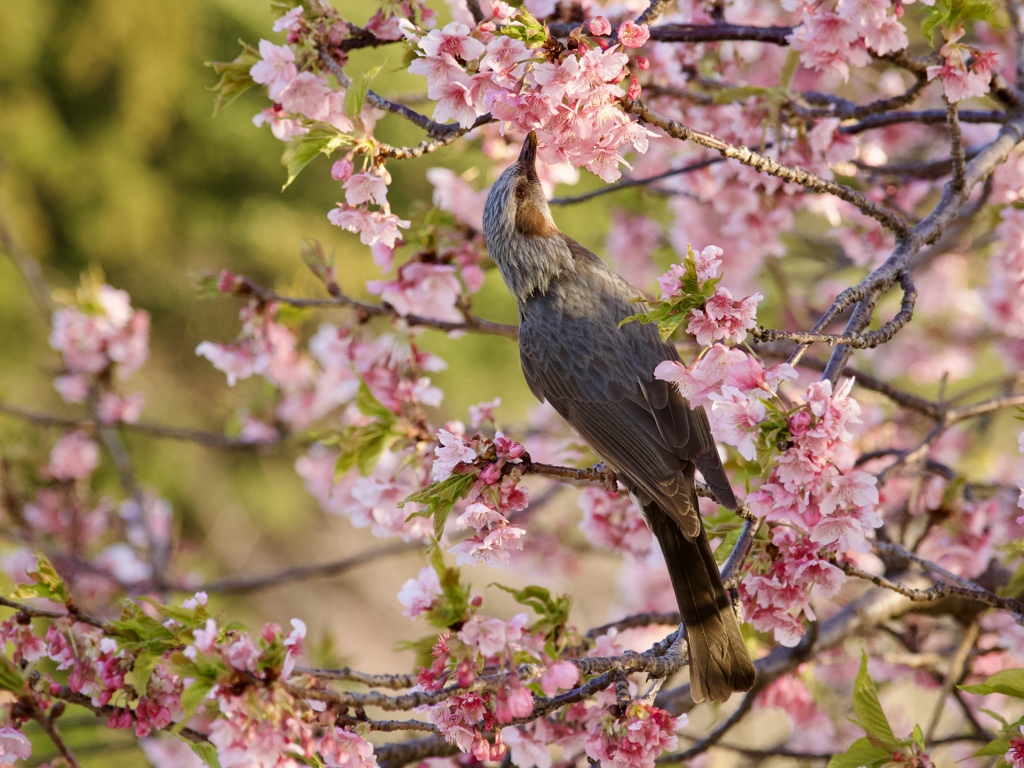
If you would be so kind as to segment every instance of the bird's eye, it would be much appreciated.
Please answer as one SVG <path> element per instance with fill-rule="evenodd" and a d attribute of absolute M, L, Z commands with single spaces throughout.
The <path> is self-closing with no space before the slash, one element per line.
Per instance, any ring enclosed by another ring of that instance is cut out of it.
<path fill-rule="evenodd" d="M 521 201 L 521 200 L 525 199 L 527 193 L 525 188 L 521 186 L 517 186 L 515 193 L 516 199 Z"/>

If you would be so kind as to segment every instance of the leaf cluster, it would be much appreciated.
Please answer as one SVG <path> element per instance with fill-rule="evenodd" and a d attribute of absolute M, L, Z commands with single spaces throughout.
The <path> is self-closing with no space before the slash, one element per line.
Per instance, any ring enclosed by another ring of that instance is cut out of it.
<path fill-rule="evenodd" d="M 993 0 L 936 0 L 935 4 L 928 8 L 922 25 L 923 34 L 927 40 L 931 40 L 936 30 L 940 28 L 948 33 L 960 27 L 966 28 L 976 21 L 982 21 L 995 28 L 1001 28 L 1003 25 L 999 18 L 997 6 Z"/>
<path fill-rule="evenodd" d="M 475 470 L 465 473 L 454 473 L 443 480 L 432 483 L 419 491 L 412 494 L 400 503 L 399 508 L 410 502 L 424 505 L 424 509 L 410 514 L 407 520 L 417 517 L 433 519 L 435 545 L 439 541 L 450 513 L 457 502 L 469 493 L 476 481 L 479 472 Z"/>
<path fill-rule="evenodd" d="M 629 316 L 620 322 L 619 327 L 629 322 L 638 321 L 643 324 L 654 322 L 658 324 L 659 332 L 663 340 L 667 340 L 683 322 L 689 319 L 692 311 L 702 309 L 714 293 L 717 285 L 721 280 L 721 276 L 702 281 L 697 274 L 693 249 L 687 245 L 688 252 L 681 265 L 684 269 L 684 273 L 680 278 L 680 289 L 670 299 L 654 303 L 648 311 Z M 636 300 L 639 304 L 648 305 L 645 300 Z"/>
<path fill-rule="evenodd" d="M 865 731 L 865 736 L 853 742 L 845 753 L 833 755 L 828 764 L 828 768 L 879 768 L 894 761 L 898 754 L 924 754 L 924 735 L 919 725 L 915 725 L 910 737 L 906 739 L 897 739 L 881 706 L 876 685 L 867 671 L 867 654 L 862 652 L 861 664 L 854 686 L 853 698 L 854 722 Z"/>
<path fill-rule="evenodd" d="M 337 445 L 341 450 L 335 466 L 335 476 L 341 476 L 353 467 L 357 467 L 362 475 L 366 476 L 375 468 L 382 453 L 393 445 L 402 435 L 398 428 L 399 418 L 372 394 L 365 382 L 361 380 L 355 403 L 359 411 L 372 420 L 364 425 L 348 426 L 340 435 L 323 438 L 321 442 L 326 445 Z"/>

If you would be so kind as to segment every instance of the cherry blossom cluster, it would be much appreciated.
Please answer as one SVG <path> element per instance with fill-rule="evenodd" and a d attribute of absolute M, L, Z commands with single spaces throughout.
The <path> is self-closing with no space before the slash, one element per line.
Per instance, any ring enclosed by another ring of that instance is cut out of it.
<path fill-rule="evenodd" d="M 658 279 L 661 290 L 661 299 L 690 320 L 685 331 L 694 336 L 700 345 L 707 346 L 718 339 L 740 343 L 745 339 L 747 331 L 753 328 L 758 303 L 765 298 L 758 292 L 737 301 L 727 289 L 717 285 L 720 280 L 718 272 L 724 250 L 716 246 L 707 246 L 698 255 L 688 244 L 687 255 L 682 264 L 675 264 Z"/>
<path fill-rule="evenodd" d="M 107 708 L 108 728 L 131 729 L 141 738 L 181 723 L 205 735 L 216 750 L 219 765 L 228 767 L 297 768 L 319 755 L 327 766 L 369 768 L 377 766 L 371 745 L 357 734 L 329 725 L 316 710 L 275 683 L 292 677 L 296 660 L 303 651 L 306 628 L 302 621 L 295 619 L 288 635 L 276 624 L 267 624 L 255 639 L 234 624 L 227 626 L 206 611 L 207 594 L 198 593 L 178 607 L 152 604 L 153 611 L 128 603 L 120 619 L 101 627 L 66 616 L 46 623 L 45 631 L 26 616 L 17 615 L 0 623 L 0 641 L 21 675 L 37 674 L 39 678 L 20 694 L 33 696 L 41 710 L 53 708 L 56 697 L 82 696 L 97 708 Z M 4 755 L 29 756 L 31 748 L 18 730 L 9 723 L 2 732 Z M 16 726 L 29 710 L 24 708 L 8 722 Z"/>
<path fill-rule="evenodd" d="M 445 632 L 438 636 L 432 647 L 430 668 L 420 666 L 417 683 L 423 690 L 436 691 L 453 682 L 460 688 L 469 689 L 483 670 L 498 670 L 501 677 L 495 691 L 466 691 L 424 708 L 428 719 L 437 726 L 448 742 L 484 761 L 498 759 L 505 753 L 501 731 L 496 731 L 493 744 L 484 735 L 495 730 L 495 725 L 529 717 L 534 708 L 533 689 L 550 696 L 576 685 L 579 678 L 578 668 L 568 661 L 558 660 L 556 646 L 551 642 L 552 630 L 543 631 L 529 626 L 527 614 L 518 614 L 508 621 L 480 615 L 481 598 L 468 599 L 468 589 L 460 584 L 458 569 L 445 569 L 438 558 L 433 567 L 423 568 L 417 577 L 406 582 L 397 596 L 409 617 L 425 615 L 434 625 L 461 627 L 457 632 Z M 528 658 L 544 667 L 537 684 L 520 679 L 517 665 Z"/>
<path fill-rule="evenodd" d="M 596 488 L 586 488 L 579 493 L 577 502 L 583 513 L 579 526 L 590 543 L 595 546 L 643 557 L 650 550 L 654 542 L 653 537 L 642 516 L 627 493 Z"/>
<path fill-rule="evenodd" d="M 651 705 L 640 702 L 632 702 L 625 707 L 625 712 L 620 714 L 609 710 L 604 713 L 596 728 L 585 741 L 585 753 L 592 759 L 615 768 L 653 768 L 656 759 L 663 751 L 676 749 L 678 742 L 675 732 L 681 723 L 668 713 Z"/>
<path fill-rule="evenodd" d="M 409 72 L 426 77 L 428 96 L 437 102 L 432 118 L 439 122 L 454 118 L 462 128 L 471 128 L 479 116 L 489 113 L 518 131 L 536 130 L 540 139 L 540 157 L 549 162 L 567 162 L 576 167 L 584 167 L 610 182 L 620 177 L 620 149 L 629 145 L 640 153 L 647 151 L 649 131 L 627 117 L 615 104 L 625 94 L 618 84 L 624 77 L 629 57 L 616 46 L 604 47 L 604 41 L 575 36 L 575 47 L 550 54 L 548 49 L 527 45 L 533 21 L 502 3 L 491 3 L 492 15 L 473 30 L 458 21 L 428 32 L 409 27 L 404 34 L 416 46 L 419 56 L 409 67 Z M 629 21 L 620 27 L 620 41 L 624 47 L 641 47 L 649 37 L 646 27 Z M 603 19 L 592 21 L 588 28 L 594 34 L 608 34 L 611 26 Z M 639 95 L 639 86 L 631 90 L 632 97 Z"/>
<path fill-rule="evenodd" d="M 145 311 L 133 309 L 127 293 L 102 283 L 98 279 L 87 277 L 69 305 L 54 312 L 49 345 L 61 354 L 65 371 L 54 380 L 54 387 L 67 403 L 84 403 L 89 399 L 91 387 L 98 389 L 95 407 L 99 418 L 103 423 L 134 422 L 139 418 L 144 402 L 140 392 L 124 396 L 115 391 L 112 386 L 113 374 L 124 380 L 143 365 L 149 354 L 150 315 Z"/>
<path fill-rule="evenodd" d="M 802 668 L 798 668 L 796 673 L 779 677 L 759 694 L 759 704 L 764 707 L 782 709 L 789 723 L 791 732 L 790 743 L 794 749 L 810 751 L 829 750 L 836 742 L 836 729 L 831 720 L 817 705 L 811 691 L 801 677 Z"/>
<path fill-rule="evenodd" d="M 804 632 L 799 614 L 815 619 L 809 602 L 812 592 L 826 598 L 836 595 L 846 578 L 828 559 L 850 551 L 867 552 L 873 529 L 882 525 L 875 477 L 866 472 L 841 466 L 842 444 L 853 440 L 848 426 L 859 422 L 859 404 L 848 395 L 854 381 L 848 379 L 833 393 L 830 381 L 812 383 L 802 396 L 803 402 L 788 412 L 775 414 L 762 429 L 786 449 L 773 459 L 774 466 L 765 483 L 746 499 L 750 511 L 771 523 L 771 540 L 778 554 L 765 553 L 753 563 L 741 586 L 750 621 L 761 631 L 773 630 L 778 641 L 793 646 Z"/>
<path fill-rule="evenodd" d="M 454 522 L 456 528 L 472 532 L 448 551 L 456 556 L 457 564 L 484 563 L 496 567 L 509 564 L 511 552 L 522 549 L 525 530 L 509 522 L 508 515 L 525 509 L 529 502 L 528 488 L 519 486 L 522 475 L 521 465 L 525 451 L 521 445 L 497 433 L 493 440 L 482 438 L 467 439 L 462 435 L 443 429 L 438 432 L 439 445 L 434 450 L 433 477 L 436 483 L 443 481 L 460 469 L 479 468 L 474 485 L 464 497 L 466 505 L 464 510 Z"/>
<path fill-rule="evenodd" d="M 321 72 L 317 51 L 318 40 L 334 47 L 349 35 L 350 28 L 328 4 L 314 4 L 308 19 L 302 7 L 293 8 L 275 24 L 275 32 L 288 31 L 288 44 L 281 46 L 264 39 L 259 42 L 259 57 L 247 71 L 253 82 L 265 86 L 274 106 L 261 111 L 253 120 L 256 125 L 269 124 L 275 136 L 283 141 L 306 136 L 323 124 L 334 129 L 336 146 L 357 144 L 357 135 L 372 134 L 374 115 L 360 104 L 354 112 L 345 105 L 347 89 L 343 83 L 334 84 Z M 332 177 L 343 183 L 345 198 L 327 216 L 333 224 L 360 235 L 361 242 L 387 250 L 393 249 L 402 229 L 411 223 L 392 213 L 386 197 L 390 177 L 381 159 L 376 156 L 375 143 L 371 140 L 360 148 L 368 163 L 362 171 L 354 173 L 354 148 L 332 167 Z"/>
<path fill-rule="evenodd" d="M 850 550 L 867 551 L 870 531 L 881 525 L 875 477 L 863 471 L 844 468 L 838 463 L 842 444 L 853 441 L 848 427 L 859 421 L 860 406 L 848 395 L 854 381 L 848 380 L 833 393 L 829 380 L 811 383 L 793 406 L 787 406 L 777 393 L 780 383 L 797 378 L 794 368 L 784 363 L 767 370 L 754 356 L 716 343 L 689 367 L 677 361 L 664 361 L 655 369 L 655 377 L 675 384 L 693 408 L 708 405 L 711 428 L 717 440 L 735 447 L 746 461 L 758 460 L 773 467 L 764 484 L 746 500 L 750 511 L 770 522 L 771 542 L 780 554 L 771 556 L 764 552 L 754 562 L 740 586 L 752 625 L 763 631 L 773 630 L 778 641 L 793 646 L 804 633 L 800 616 L 815 618 L 810 604 L 811 594 L 834 597 L 846 578 L 827 558 Z M 722 249 L 708 247 L 677 265 L 659 279 L 663 296 L 680 296 L 680 303 L 691 302 L 716 287 Z M 757 296 L 743 325 L 752 328 Z"/>
<path fill-rule="evenodd" d="M 279 320 L 279 303 L 253 300 L 240 309 L 242 327 L 237 339 L 232 343 L 201 342 L 195 351 L 227 375 L 229 385 L 252 376 L 261 377 L 281 392 L 271 420 L 290 430 L 303 429 L 355 400 L 362 381 L 374 397 L 392 411 L 410 413 L 422 406 L 437 406 L 443 395 L 422 373 L 444 369 L 444 362 L 435 356 L 420 351 L 411 340 L 412 332 L 403 337 L 386 334 L 368 338 L 354 329 L 323 323 L 308 341 L 308 352 L 301 350 L 298 331 Z M 274 440 L 276 431 L 271 423 L 261 427 L 253 420 L 250 427 L 254 438 Z M 221 282 L 228 292 L 246 290 L 234 283 L 234 277 L 222 277 Z"/>
<path fill-rule="evenodd" d="M 989 92 L 991 82 L 998 65 L 998 56 L 995 51 L 983 51 L 976 47 L 958 42 L 965 34 L 965 29 L 961 25 L 947 34 L 945 43 L 939 51 L 944 59 L 943 64 L 927 67 L 928 80 L 940 79 L 946 99 L 954 103 L 970 98 L 983 96 Z"/>
<path fill-rule="evenodd" d="M 838 74 L 844 80 L 849 79 L 850 67 L 863 67 L 870 63 L 870 53 L 881 55 L 905 49 L 908 44 L 907 30 L 899 19 L 903 12 L 902 3 L 893 4 L 887 0 L 870 0 L 866 3 L 855 0 L 842 0 L 818 3 L 789 0 L 782 4 L 792 10 L 800 10 L 801 22 L 789 38 L 790 45 L 800 53 L 800 61 L 807 68 Z M 921 0 L 926 5 L 932 5 L 935 0 Z"/>

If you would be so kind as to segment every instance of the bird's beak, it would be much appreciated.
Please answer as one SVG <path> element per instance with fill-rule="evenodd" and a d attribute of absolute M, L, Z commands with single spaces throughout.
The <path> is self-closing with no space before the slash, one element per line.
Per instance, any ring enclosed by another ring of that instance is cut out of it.
<path fill-rule="evenodd" d="M 522 147 L 518 160 L 518 164 L 523 171 L 534 171 L 535 166 L 537 143 L 537 137 L 535 131 L 530 131 Z"/>

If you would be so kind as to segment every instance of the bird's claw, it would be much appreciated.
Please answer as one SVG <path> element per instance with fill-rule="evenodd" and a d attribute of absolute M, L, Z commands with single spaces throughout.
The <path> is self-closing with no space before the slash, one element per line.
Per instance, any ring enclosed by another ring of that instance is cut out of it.
<path fill-rule="evenodd" d="M 604 489 L 610 492 L 618 490 L 617 474 L 614 469 L 603 462 L 596 464 L 592 469 L 600 475 L 601 482 Z"/>

